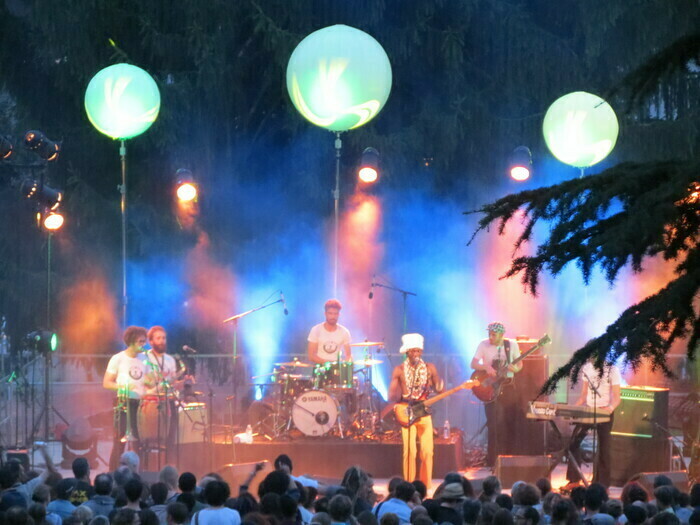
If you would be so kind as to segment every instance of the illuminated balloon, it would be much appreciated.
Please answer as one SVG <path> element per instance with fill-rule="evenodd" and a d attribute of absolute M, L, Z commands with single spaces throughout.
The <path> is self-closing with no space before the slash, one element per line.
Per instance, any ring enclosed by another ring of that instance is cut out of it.
<path fill-rule="evenodd" d="M 619 127 L 615 112 L 607 102 L 598 96 L 585 92 L 572 92 L 557 99 L 548 109 L 543 122 L 543 133 L 547 146 L 554 156 L 566 164 L 581 168 L 589 167 L 603 160 L 614 148 L 618 135 Z"/>
<path fill-rule="evenodd" d="M 334 25 L 314 32 L 302 40 L 292 53 L 287 68 L 286 79 L 288 92 L 295 107 L 311 123 L 332 131 L 344 131 L 362 126 L 376 116 L 385 104 L 391 90 L 392 78 L 391 64 L 382 46 L 372 37 L 363 31 L 344 25 Z"/>
<path fill-rule="evenodd" d="M 85 92 L 85 107 L 89 120 L 98 131 L 114 139 L 128 139 L 142 134 L 156 121 L 160 107 L 160 94 L 156 83 L 148 73 L 139 67 L 128 64 L 116 64 L 103 69 L 92 78 Z"/>

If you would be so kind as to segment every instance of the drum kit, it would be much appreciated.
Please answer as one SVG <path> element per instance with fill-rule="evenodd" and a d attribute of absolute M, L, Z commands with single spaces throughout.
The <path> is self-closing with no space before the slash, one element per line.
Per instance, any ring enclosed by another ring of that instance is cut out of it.
<path fill-rule="evenodd" d="M 352 343 L 350 347 L 363 347 L 367 349 L 366 359 L 354 361 L 334 361 L 313 365 L 298 360 L 276 363 L 272 372 L 252 379 L 271 378 L 270 382 L 253 384 L 266 392 L 263 400 L 271 409 L 264 417 L 252 422 L 260 427 L 261 433 L 272 439 L 290 438 L 299 433 L 308 436 L 368 437 L 376 432 L 379 419 L 379 395 L 372 383 L 372 367 L 383 362 L 370 356 L 371 348 L 384 346 L 381 342 Z"/>

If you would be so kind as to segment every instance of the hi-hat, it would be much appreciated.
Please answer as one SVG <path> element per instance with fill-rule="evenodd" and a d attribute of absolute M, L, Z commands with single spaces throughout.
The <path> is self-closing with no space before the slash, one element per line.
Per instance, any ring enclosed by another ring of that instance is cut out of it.
<path fill-rule="evenodd" d="M 310 367 L 313 365 L 298 361 L 295 361 L 291 362 L 287 362 L 275 363 L 275 366 L 286 367 Z"/>
<path fill-rule="evenodd" d="M 355 361 L 353 364 L 357 366 L 371 366 L 380 364 L 384 361 L 376 359 L 364 359 L 366 360 Z"/>
<path fill-rule="evenodd" d="M 363 347 L 380 346 L 384 346 L 384 342 L 374 342 L 364 341 L 366 342 L 352 343 L 348 345 L 351 347 Z"/>

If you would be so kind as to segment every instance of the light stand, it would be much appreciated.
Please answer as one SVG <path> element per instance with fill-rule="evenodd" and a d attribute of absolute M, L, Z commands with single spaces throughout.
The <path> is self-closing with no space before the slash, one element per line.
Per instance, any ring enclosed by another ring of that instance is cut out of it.
<path fill-rule="evenodd" d="M 339 260 L 339 209 L 340 187 L 340 161 L 342 145 L 342 142 L 340 138 L 340 131 L 335 132 L 336 137 L 335 142 L 336 160 L 335 183 L 335 188 L 333 192 L 334 206 L 334 267 L 333 290 L 333 296 L 337 298 L 338 282 Z"/>
<path fill-rule="evenodd" d="M 127 286 L 127 180 L 126 157 L 126 142 L 122 139 L 120 142 L 120 149 L 119 149 L 121 169 L 121 184 L 118 188 L 121 196 L 120 202 L 121 220 L 122 261 L 122 326 L 127 327 L 127 307 L 128 303 Z"/>

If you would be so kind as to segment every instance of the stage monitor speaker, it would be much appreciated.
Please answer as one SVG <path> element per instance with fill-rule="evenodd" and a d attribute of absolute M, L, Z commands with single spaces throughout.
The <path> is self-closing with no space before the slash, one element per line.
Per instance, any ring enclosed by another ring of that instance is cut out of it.
<path fill-rule="evenodd" d="M 671 460 L 670 444 L 668 439 L 653 439 L 612 435 L 610 455 L 611 459 L 611 484 L 615 486 L 622 486 L 633 476 L 641 471 L 646 472 L 662 472 L 670 470 Z"/>
<path fill-rule="evenodd" d="M 495 474 L 499 479 L 503 488 L 510 488 L 517 481 L 524 481 L 530 483 L 535 483 L 539 478 L 550 478 L 550 471 L 551 457 L 542 455 L 528 456 L 520 456 L 498 455 L 496 462 L 496 469 Z"/>
<path fill-rule="evenodd" d="M 688 492 L 690 483 L 688 475 L 686 471 L 663 471 L 659 472 L 641 472 L 632 476 L 629 481 L 637 481 L 649 494 L 653 494 L 654 487 L 653 486 L 655 478 L 659 475 L 664 475 L 671 479 L 674 486 L 682 492 Z"/>
<path fill-rule="evenodd" d="M 521 410 L 522 418 L 512 425 L 519 427 L 517 445 L 510 452 L 523 455 L 540 455 L 544 454 L 545 433 L 548 427 L 546 422 L 530 420 L 525 418 L 527 411 L 527 403 L 537 397 L 543 385 L 549 376 L 548 355 L 531 355 L 522 360 L 523 368 L 515 377 L 515 387 L 521 403 Z M 528 345 L 525 349 L 521 348 L 521 353 L 533 345 Z"/>
<path fill-rule="evenodd" d="M 232 495 L 238 493 L 238 489 L 254 470 L 257 462 L 246 462 L 248 463 L 228 464 L 221 468 L 217 472 L 229 485 Z M 249 486 L 248 490 L 252 495 L 257 495 L 260 482 L 274 469 L 272 463 L 267 460 L 262 461 L 263 468 L 253 479 Z"/>
<path fill-rule="evenodd" d="M 204 442 L 207 430 L 207 408 L 205 403 L 187 403 L 181 408 L 178 415 L 178 444 L 196 443 L 200 443 Z"/>
<path fill-rule="evenodd" d="M 660 439 L 666 437 L 664 429 L 668 427 L 669 388 L 642 387 L 621 387 L 621 402 L 615 412 L 612 435 L 651 439 Z"/>

